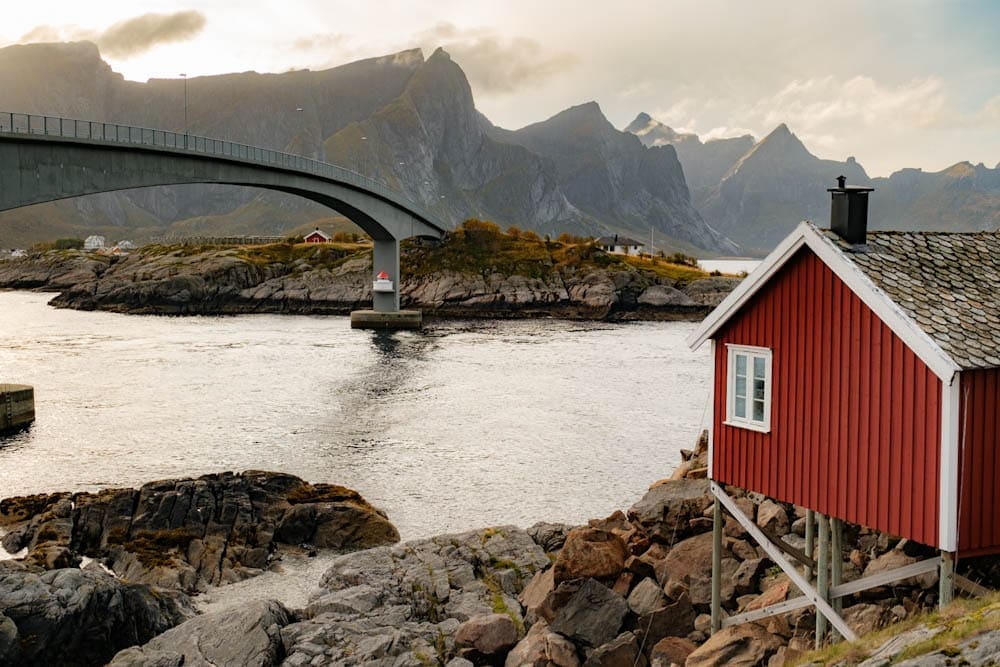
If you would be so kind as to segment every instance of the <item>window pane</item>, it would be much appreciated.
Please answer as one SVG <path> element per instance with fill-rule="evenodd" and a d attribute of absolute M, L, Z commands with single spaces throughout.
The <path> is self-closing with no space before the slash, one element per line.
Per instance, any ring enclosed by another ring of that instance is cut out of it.
<path fill-rule="evenodd" d="M 743 354 L 737 354 L 735 362 L 736 370 L 736 374 L 738 375 L 747 376 L 747 355 Z"/>
<path fill-rule="evenodd" d="M 747 381 L 745 377 L 737 376 L 735 382 L 735 395 L 738 397 L 746 397 L 747 393 Z"/>
<path fill-rule="evenodd" d="M 764 404 L 763 400 L 753 400 L 753 421 L 760 422 L 764 422 Z"/>
<path fill-rule="evenodd" d="M 754 390 L 754 394 L 753 399 L 763 401 L 764 399 L 765 388 L 765 384 L 764 380 L 760 379 L 755 379 L 753 383 Z"/>
<path fill-rule="evenodd" d="M 746 418 L 746 401 L 745 397 L 741 397 L 737 396 L 734 401 L 734 408 L 735 416 L 741 418 Z"/>
<path fill-rule="evenodd" d="M 756 356 L 753 358 L 754 374 L 754 378 L 759 379 L 765 379 L 765 358 Z"/>

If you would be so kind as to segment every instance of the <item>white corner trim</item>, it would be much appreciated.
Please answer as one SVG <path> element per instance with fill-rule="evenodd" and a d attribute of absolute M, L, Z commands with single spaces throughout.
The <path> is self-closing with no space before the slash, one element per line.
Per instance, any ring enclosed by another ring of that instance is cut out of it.
<path fill-rule="evenodd" d="M 714 478 L 713 474 L 714 448 L 715 398 L 716 370 L 716 342 L 710 339 L 710 349 L 711 367 L 708 403 L 709 410 L 708 411 L 709 419 L 707 427 L 708 437 L 708 451 L 707 458 L 708 472 L 707 476 L 710 480 Z"/>
<path fill-rule="evenodd" d="M 804 221 L 772 251 L 756 270 L 752 273 L 711 312 L 687 340 L 690 347 L 695 349 L 711 336 L 755 294 L 803 245 L 808 246 L 834 273 L 855 294 L 944 382 L 950 382 L 954 373 L 960 370 L 958 364 L 883 291 L 872 282 L 865 273 L 811 223 Z"/>
<path fill-rule="evenodd" d="M 939 498 L 939 549 L 953 553 L 957 551 L 958 527 L 960 450 L 959 443 L 960 426 L 959 421 L 960 411 L 961 373 L 955 372 L 951 382 L 942 381 L 941 414 L 941 426 Z"/>

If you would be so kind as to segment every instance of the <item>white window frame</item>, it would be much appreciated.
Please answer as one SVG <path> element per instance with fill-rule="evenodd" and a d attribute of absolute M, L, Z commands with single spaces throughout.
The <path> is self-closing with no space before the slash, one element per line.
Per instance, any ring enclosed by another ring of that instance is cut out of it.
<path fill-rule="evenodd" d="M 769 433 L 771 422 L 772 374 L 772 352 L 771 348 L 727 344 L 726 409 L 726 418 L 724 423 L 727 425 L 765 433 Z M 753 400 L 752 396 L 753 378 L 753 360 L 761 357 L 764 361 L 764 401 L 763 420 L 754 420 L 752 416 Z M 746 417 L 739 417 L 735 414 L 736 390 L 736 355 L 743 355 L 747 357 L 747 375 Z"/>

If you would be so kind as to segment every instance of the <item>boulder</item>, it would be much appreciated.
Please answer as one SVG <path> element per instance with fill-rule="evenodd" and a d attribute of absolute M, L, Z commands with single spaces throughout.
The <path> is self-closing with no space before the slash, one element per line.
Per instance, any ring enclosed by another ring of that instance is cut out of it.
<path fill-rule="evenodd" d="M 123 648 L 143 643 L 195 615 L 187 596 L 181 593 L 154 590 L 145 585 L 124 583 L 100 571 L 71 568 L 37 572 L 7 561 L 0 563 L 0 653 L 5 657 L 3 664 L 42 664 L 85 665 L 104 664 Z"/>
<path fill-rule="evenodd" d="M 625 544 L 619 536 L 609 531 L 587 527 L 575 528 L 567 535 L 565 543 L 554 564 L 554 580 L 556 584 L 572 579 L 592 577 L 597 578 L 605 578 L 616 577 L 624 568 L 625 560 L 628 555 Z"/>
<path fill-rule="evenodd" d="M 789 521 L 787 512 L 782 505 L 770 499 L 766 499 L 760 505 L 757 512 L 756 524 L 765 531 L 780 536 L 789 533 Z"/>
<path fill-rule="evenodd" d="M 584 663 L 584 667 L 644 667 L 647 663 L 645 656 L 641 654 L 638 638 L 631 632 L 625 632 L 609 642 L 597 648 L 592 652 Z"/>
<path fill-rule="evenodd" d="M 648 648 L 666 637 L 685 637 L 695 630 L 695 621 L 698 615 L 687 595 L 685 594 L 674 602 L 638 618 L 636 625 L 637 631 L 644 636 L 643 644 Z"/>
<path fill-rule="evenodd" d="M 580 663 L 573 643 L 549 628 L 545 621 L 539 621 L 532 626 L 525 637 L 509 652 L 505 662 L 505 667 L 579 667 Z"/>
<path fill-rule="evenodd" d="M 486 657 L 474 647 L 487 639 L 475 632 L 482 617 L 503 616 L 489 619 L 489 627 L 523 628 L 524 614 L 518 595 L 535 575 L 551 564 L 543 549 L 523 530 L 509 525 L 451 534 L 347 554 L 334 560 L 302 614 L 303 619 L 283 627 L 281 633 L 286 653 L 285 664 L 290 666 L 317 663 L 345 665 L 386 664 L 413 665 L 457 655 L 475 662 Z M 458 643 L 457 630 L 472 619 L 463 631 L 462 646 Z M 495 653 L 488 661 L 495 662 L 501 658 Z"/>
<path fill-rule="evenodd" d="M 754 623 L 748 623 L 724 628 L 711 636 L 708 640 L 689 655 L 684 667 L 753 667 L 764 664 L 784 644 L 781 639 L 771 634 L 761 625 Z"/>
<path fill-rule="evenodd" d="M 656 539 L 671 545 L 693 532 L 690 523 L 691 519 L 699 517 L 714 501 L 709 490 L 709 484 L 707 480 L 682 479 L 666 481 L 653 487 L 635 504 L 628 511 L 628 518 Z"/>
<path fill-rule="evenodd" d="M 527 529 L 529 536 L 547 552 L 555 552 L 562 548 L 568 534 L 574 527 L 568 524 L 558 523 L 538 522 Z"/>
<path fill-rule="evenodd" d="M 687 539 L 675 545 L 670 551 L 663 563 L 663 571 L 666 579 L 664 589 L 668 595 L 675 596 L 677 591 L 687 590 L 693 603 L 697 606 L 709 605 L 711 597 L 712 533 L 704 533 Z M 740 563 L 729 556 L 728 552 L 724 551 L 722 562 L 721 589 L 723 602 L 729 604 L 735 596 L 735 576 Z"/>
<path fill-rule="evenodd" d="M 279 630 L 290 622 L 290 613 L 277 601 L 252 601 L 236 607 L 224 609 L 196 617 L 154 638 L 141 647 L 129 648 L 118 653 L 110 663 L 111 667 L 159 667 L 163 665 L 183 665 L 187 667 L 270 667 L 279 663 L 285 655 Z"/>
<path fill-rule="evenodd" d="M 539 611 L 555 588 L 553 567 L 542 571 L 537 571 L 520 594 L 519 599 L 525 610 L 525 620 L 529 623 L 533 623 L 539 616 Z"/>
<path fill-rule="evenodd" d="M 665 637 L 656 643 L 651 649 L 649 659 L 650 667 L 669 667 L 673 664 L 684 665 L 687 658 L 697 647 L 695 643 L 683 637 Z"/>
<path fill-rule="evenodd" d="M 518 634 L 515 624 L 508 615 L 494 613 L 469 619 L 457 627 L 454 637 L 455 647 L 460 650 L 460 655 L 467 658 L 473 656 L 479 659 L 505 652 L 518 642 Z"/>
<path fill-rule="evenodd" d="M 638 616 L 642 616 L 662 607 L 666 605 L 667 601 L 665 595 L 659 585 L 653 579 L 645 578 L 636 585 L 628 596 L 627 601 L 630 610 Z"/>
<path fill-rule="evenodd" d="M 897 569 L 918 561 L 916 557 L 909 556 L 900 549 L 892 549 L 873 560 L 869 562 L 863 573 L 864 577 Z M 937 571 L 932 571 L 926 574 L 896 582 L 892 585 L 899 586 L 918 586 L 926 590 L 931 588 L 937 584 Z M 873 589 L 867 594 L 871 595 L 879 589 Z"/>
<path fill-rule="evenodd" d="M 886 623 L 886 609 L 880 605 L 865 603 L 860 603 L 844 609 L 841 615 L 847 624 L 859 637 L 873 632 L 883 627 Z"/>
<path fill-rule="evenodd" d="M 587 579 L 578 590 L 557 613 L 551 624 L 553 630 L 575 641 L 591 647 L 598 647 L 616 637 L 628 610 L 628 605 L 624 599 L 593 579 Z"/>

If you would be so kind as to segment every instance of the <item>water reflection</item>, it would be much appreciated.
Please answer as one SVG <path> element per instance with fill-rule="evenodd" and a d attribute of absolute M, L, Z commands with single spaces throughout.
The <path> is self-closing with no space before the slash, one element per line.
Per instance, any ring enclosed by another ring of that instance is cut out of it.
<path fill-rule="evenodd" d="M 385 510 L 406 539 L 506 522 L 527 526 L 539 520 L 580 522 L 627 507 L 676 464 L 679 449 L 691 447 L 706 403 L 709 367 L 707 350 L 690 353 L 683 339 L 694 327 L 688 323 L 592 324 L 557 321 L 430 322 L 422 332 L 352 331 L 347 318 L 257 315 L 225 318 L 151 318 L 52 309 L 45 305 L 48 295 L 8 291 L 0 296 L 0 376 L 36 386 L 36 421 L 30 430 L 0 444 L 0 497 L 63 490 L 92 490 L 105 486 L 135 486 L 151 480 L 232 470 L 269 469 L 353 487 Z"/>

